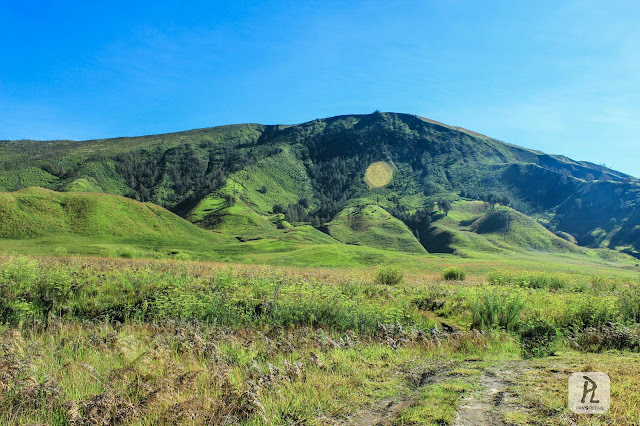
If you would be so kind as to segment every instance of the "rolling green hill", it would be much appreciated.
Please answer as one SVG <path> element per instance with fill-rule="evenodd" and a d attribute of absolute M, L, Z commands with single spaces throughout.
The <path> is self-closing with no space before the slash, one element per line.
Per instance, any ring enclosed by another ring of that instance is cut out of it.
<path fill-rule="evenodd" d="M 450 248 L 463 252 L 470 251 L 480 252 L 485 251 L 495 252 L 514 251 L 534 251 L 564 253 L 586 253 L 585 249 L 559 237 L 531 218 L 510 208 L 501 206 L 490 208 L 485 203 L 470 201 L 461 201 L 453 204 L 453 210 L 442 220 L 435 222 L 433 230 L 435 235 L 447 234 L 447 238 L 439 237 L 448 242 Z M 444 246 L 440 251 L 446 251 Z"/>
<path fill-rule="evenodd" d="M 107 255 L 114 254 L 129 258 L 138 255 L 173 255 L 192 250 L 201 251 L 232 240 L 230 237 L 205 231 L 161 207 L 151 203 L 144 203 L 111 194 L 73 192 L 62 193 L 36 187 L 31 187 L 10 193 L 0 193 L 0 238 L 1 246 L 18 244 L 33 248 L 34 252 L 51 254 L 58 248 L 70 253 Z"/>
<path fill-rule="evenodd" d="M 337 240 L 347 244 L 358 245 L 410 253 L 426 253 L 425 249 L 410 231 L 407 226 L 379 206 L 368 205 L 361 208 L 351 207 L 344 210 L 333 220 L 327 225 L 328 233 Z"/>
<path fill-rule="evenodd" d="M 616 249 L 639 257 L 640 249 L 640 184 L 635 178 L 599 165 L 546 154 L 505 143 L 460 127 L 447 125 L 413 115 L 377 112 L 369 115 L 345 115 L 295 125 L 267 126 L 256 124 L 236 125 L 141 137 L 83 141 L 0 141 L 0 190 L 13 191 L 34 185 L 57 191 L 88 191 L 120 195 L 164 207 L 195 224 L 238 242 L 264 240 L 306 244 L 334 244 L 338 242 L 411 253 L 449 253 L 467 250 L 576 250 L 568 241 L 574 239 L 583 247 Z M 513 210 L 491 212 L 466 225 L 451 224 L 451 216 L 441 214 L 433 203 L 444 200 L 455 202 L 483 202 L 508 204 Z M 354 230 L 343 218 L 348 210 L 369 208 L 389 217 L 367 219 L 367 232 Z M 369 186 L 363 177 L 368 166 L 377 162 L 385 162 L 393 174 L 389 184 L 379 187 Z M 500 227 L 507 221 L 508 232 Z"/>

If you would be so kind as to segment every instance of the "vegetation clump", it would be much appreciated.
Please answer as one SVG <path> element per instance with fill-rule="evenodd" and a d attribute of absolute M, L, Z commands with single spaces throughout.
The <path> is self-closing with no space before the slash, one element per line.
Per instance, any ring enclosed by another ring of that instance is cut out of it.
<path fill-rule="evenodd" d="M 570 283 L 569 278 L 566 274 L 550 273 L 539 271 L 531 271 L 517 272 L 505 270 L 493 270 L 487 276 L 488 282 L 493 285 L 515 285 L 526 288 L 558 290 L 567 287 Z"/>
<path fill-rule="evenodd" d="M 404 275 L 400 268 L 393 266 L 387 265 L 378 269 L 375 277 L 374 282 L 378 284 L 392 286 L 400 284 L 403 281 Z"/>
<path fill-rule="evenodd" d="M 466 277 L 466 273 L 465 270 L 459 267 L 451 267 L 444 269 L 442 275 L 444 280 L 453 281 L 464 281 Z"/>
<path fill-rule="evenodd" d="M 471 327 L 477 329 L 503 329 L 507 331 L 516 331 L 519 325 L 521 315 L 525 306 L 519 295 L 512 296 L 508 292 L 499 290 L 493 290 L 477 294 L 477 297 L 471 301 L 469 307 L 471 312 L 472 320 Z"/>

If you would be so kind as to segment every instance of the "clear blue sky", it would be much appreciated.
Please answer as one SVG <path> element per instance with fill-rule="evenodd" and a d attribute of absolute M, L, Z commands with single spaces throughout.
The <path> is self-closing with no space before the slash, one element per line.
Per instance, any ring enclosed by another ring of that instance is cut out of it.
<path fill-rule="evenodd" d="M 640 177 L 640 1 L 597 1 L 455 1 L 210 1 L 31 1 L 7 0 L 0 3 L 0 139 L 82 139 L 149 134 L 241 122 L 296 123 L 321 117 L 378 110 L 413 113 L 478 131 L 508 142 L 582 160 L 602 163 Z"/>

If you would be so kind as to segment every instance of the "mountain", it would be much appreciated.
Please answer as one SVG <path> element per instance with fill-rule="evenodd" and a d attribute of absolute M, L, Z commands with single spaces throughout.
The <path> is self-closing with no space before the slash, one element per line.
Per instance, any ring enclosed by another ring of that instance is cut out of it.
<path fill-rule="evenodd" d="M 429 252 L 453 253 L 479 249 L 580 251 L 573 242 L 585 247 L 615 249 L 638 257 L 640 252 L 640 182 L 629 175 L 601 166 L 519 147 L 458 127 L 450 126 L 414 115 L 378 112 L 366 115 L 345 115 L 294 125 L 234 125 L 152 136 L 83 141 L 0 141 L 0 191 L 12 191 L 33 186 L 68 192 L 81 191 L 102 192 L 158 204 L 204 229 L 231 236 L 240 242 L 271 240 L 319 244 L 349 244 L 414 253 Z M 376 162 L 385 162 L 393 175 L 388 185 L 376 188 L 368 185 L 364 178 L 367 167 Z M 455 211 L 483 209 L 473 223 L 454 221 Z M 451 215 L 434 205 L 439 201 L 454 202 Z M 500 225 L 506 222 L 515 227 L 500 231 Z M 537 240 L 524 238 L 526 234 L 538 234 Z M 487 232 L 497 223 L 497 232 Z"/>

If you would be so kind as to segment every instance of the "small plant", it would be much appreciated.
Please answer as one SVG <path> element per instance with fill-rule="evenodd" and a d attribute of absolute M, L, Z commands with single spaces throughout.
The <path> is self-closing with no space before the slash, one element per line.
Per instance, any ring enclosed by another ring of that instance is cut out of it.
<path fill-rule="evenodd" d="M 478 298 L 470 303 L 470 308 L 472 315 L 472 328 L 477 329 L 495 329 L 500 328 L 509 331 L 516 330 L 525 305 L 518 295 L 512 296 L 504 292 L 492 291 L 488 291 L 476 297 Z"/>
<path fill-rule="evenodd" d="M 555 326 L 548 321 L 539 319 L 532 319 L 522 322 L 518 329 L 521 343 L 522 353 L 523 358 L 539 358 L 553 355 L 559 345 L 559 339 L 560 335 Z"/>
<path fill-rule="evenodd" d="M 177 253 L 175 257 L 176 260 L 186 261 L 191 260 L 191 257 L 188 253 L 180 252 L 181 253 Z"/>
<path fill-rule="evenodd" d="M 375 277 L 375 283 L 385 285 L 396 285 L 401 283 L 404 277 L 403 272 L 399 268 L 392 266 L 382 266 L 378 271 Z"/>
<path fill-rule="evenodd" d="M 56 247 L 54 250 L 54 256 L 59 257 L 64 257 L 68 255 L 68 252 L 66 248 L 64 247 Z"/>
<path fill-rule="evenodd" d="M 458 267 L 450 267 L 443 270 L 443 279 L 445 280 L 452 281 L 456 280 L 457 281 L 461 281 L 465 280 L 466 276 L 466 272 L 462 268 Z"/>
<path fill-rule="evenodd" d="M 117 252 L 117 256 L 124 259 L 131 259 L 135 257 L 136 253 L 134 249 L 130 247 L 120 247 Z"/>

